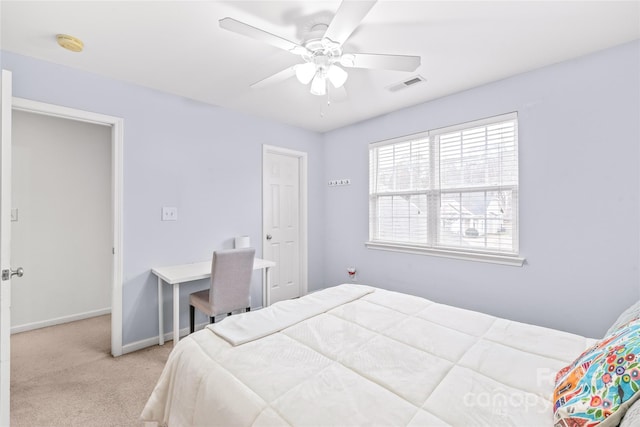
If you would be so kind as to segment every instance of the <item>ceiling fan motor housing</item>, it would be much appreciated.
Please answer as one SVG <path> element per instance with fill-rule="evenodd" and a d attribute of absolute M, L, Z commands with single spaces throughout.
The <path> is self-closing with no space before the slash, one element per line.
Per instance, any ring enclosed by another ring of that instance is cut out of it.
<path fill-rule="evenodd" d="M 303 59 L 307 62 L 313 62 L 321 66 L 324 61 L 328 65 L 334 62 L 338 62 L 342 54 L 342 49 L 340 45 L 326 38 L 320 39 L 312 39 L 304 43 L 304 47 L 308 50 L 307 54 L 303 55 Z"/>

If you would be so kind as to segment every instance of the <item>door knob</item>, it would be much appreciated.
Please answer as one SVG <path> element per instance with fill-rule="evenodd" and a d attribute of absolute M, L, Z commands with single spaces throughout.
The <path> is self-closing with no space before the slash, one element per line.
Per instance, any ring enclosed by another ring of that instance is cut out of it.
<path fill-rule="evenodd" d="M 267 240 L 271 240 L 272 239 L 272 235 L 271 234 L 267 234 L 266 237 Z"/>

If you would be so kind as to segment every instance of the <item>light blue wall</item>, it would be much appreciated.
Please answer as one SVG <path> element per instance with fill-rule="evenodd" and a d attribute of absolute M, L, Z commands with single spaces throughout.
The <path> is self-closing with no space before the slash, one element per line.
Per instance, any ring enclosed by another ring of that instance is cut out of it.
<path fill-rule="evenodd" d="M 346 266 L 357 266 L 360 282 L 424 296 L 442 302 L 478 310 L 509 318 L 593 336 L 602 335 L 620 311 L 639 297 L 639 247 L 640 42 L 634 42 L 602 52 L 500 81 L 325 134 L 325 180 L 351 177 L 352 185 L 325 188 L 326 251 L 325 262 L 327 286 L 347 281 Z M 367 249 L 364 244 L 368 237 L 368 143 L 504 113 L 519 112 L 520 208 L 520 249 L 527 262 L 522 268 Z"/>
<path fill-rule="evenodd" d="M 255 244 L 261 238 L 261 145 L 266 143 L 309 152 L 309 289 L 313 290 L 347 281 L 346 266 L 357 266 L 359 281 L 501 316 L 593 336 L 600 336 L 623 308 L 640 297 L 639 263 L 640 253 L 639 195 L 640 191 L 640 41 L 531 72 L 320 135 L 284 125 L 2 51 L 2 67 L 14 71 L 14 95 L 125 118 L 124 233 L 124 345 L 157 335 L 156 284 L 149 267 L 206 258 L 212 249 L 232 246 L 231 237 L 248 233 Z M 520 188 L 521 252 L 528 262 L 521 268 L 365 249 L 368 233 L 368 143 L 381 140 L 512 111 L 520 112 Z M 179 222 L 160 222 L 160 207 L 178 206 Z M 200 284 L 186 286 L 182 293 L 182 328 L 187 325 L 186 295 Z M 350 186 L 327 187 L 328 179 L 351 178 Z M 170 297 L 165 302 L 165 330 L 171 329 Z M 253 297 L 260 301 L 258 285 Z"/>
<path fill-rule="evenodd" d="M 233 247 L 232 236 L 248 234 L 257 250 L 261 252 L 261 164 L 263 143 L 308 152 L 309 165 L 309 289 L 323 287 L 323 211 L 324 202 L 323 148 L 320 135 L 284 125 L 91 74 L 3 51 L 2 67 L 13 71 L 13 96 L 124 118 L 124 230 L 123 345 L 157 335 L 157 282 L 150 272 L 150 267 L 207 259 L 213 250 Z M 181 327 L 188 327 L 188 293 L 203 287 L 203 283 L 193 283 L 181 289 Z M 161 206 L 177 206 L 178 222 L 160 222 Z M 165 287 L 165 331 L 172 330 L 170 288 Z M 262 295 L 258 277 L 254 277 L 253 305 L 260 305 Z"/>

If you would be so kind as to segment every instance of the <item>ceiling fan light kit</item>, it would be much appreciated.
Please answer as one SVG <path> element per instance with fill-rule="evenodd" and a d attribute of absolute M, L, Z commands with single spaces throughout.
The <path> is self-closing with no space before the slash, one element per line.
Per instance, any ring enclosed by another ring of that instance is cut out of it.
<path fill-rule="evenodd" d="M 308 62 L 303 64 L 299 64 L 295 66 L 295 70 L 296 76 L 299 82 L 303 84 L 309 84 L 315 75 L 317 70 L 315 64 Z"/>
<path fill-rule="evenodd" d="M 344 0 L 322 36 L 318 38 L 320 32 L 326 25 L 318 24 L 314 25 L 313 37 L 301 45 L 229 17 L 218 20 L 220 27 L 229 31 L 259 40 L 302 57 L 303 63 L 290 67 L 251 85 L 253 87 L 262 87 L 269 83 L 279 82 L 293 75 L 304 85 L 311 83 L 310 92 L 314 95 L 323 96 L 327 94 L 327 80 L 336 89 L 342 87 L 348 78 L 348 72 L 336 64 L 349 68 L 381 69 L 414 72 L 420 64 L 420 56 L 352 53 L 343 53 L 342 46 L 375 4 L 377 0 Z"/>
<path fill-rule="evenodd" d="M 327 71 L 327 76 L 329 80 L 335 88 L 341 87 L 346 81 L 348 76 L 347 72 L 335 64 L 331 64 Z"/>
<path fill-rule="evenodd" d="M 311 94 L 315 95 L 322 96 L 326 95 L 327 91 L 326 82 L 325 78 L 321 75 L 320 74 L 316 74 L 311 83 L 311 88 L 310 90 Z"/>

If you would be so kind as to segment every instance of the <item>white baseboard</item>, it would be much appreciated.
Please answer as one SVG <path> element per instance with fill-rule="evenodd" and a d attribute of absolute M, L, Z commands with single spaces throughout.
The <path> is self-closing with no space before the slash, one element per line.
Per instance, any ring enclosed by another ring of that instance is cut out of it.
<path fill-rule="evenodd" d="M 158 345 L 159 341 L 158 336 L 145 339 L 124 345 L 122 349 L 122 354 L 125 354 L 137 351 L 154 345 Z M 173 332 L 171 331 L 164 334 L 165 345 L 169 341 L 173 342 Z M 188 327 L 180 330 L 179 336 L 182 338 L 190 334 L 190 328 Z M 197 324 L 194 329 L 197 331 L 209 324 L 205 322 L 206 323 Z"/>
<path fill-rule="evenodd" d="M 111 307 L 97 310 L 51 319 L 19 325 L 11 327 L 11 334 L 19 333 L 51 326 L 57 325 L 99 316 L 109 314 L 111 313 Z"/>
<path fill-rule="evenodd" d="M 122 350 L 122 354 L 125 354 L 140 350 L 154 345 L 158 345 L 159 341 L 159 336 L 156 336 L 145 339 L 124 345 L 123 344 Z M 189 326 L 185 328 L 181 329 L 179 334 L 180 338 L 187 336 L 190 332 Z M 171 331 L 169 332 L 165 332 L 164 337 L 165 343 L 168 341 L 173 341 L 173 332 Z M 204 323 L 196 324 L 195 329 L 197 331 L 205 327 L 209 323 Z M 262 308 L 262 306 L 254 308 L 251 308 L 252 311 L 258 310 Z"/>

